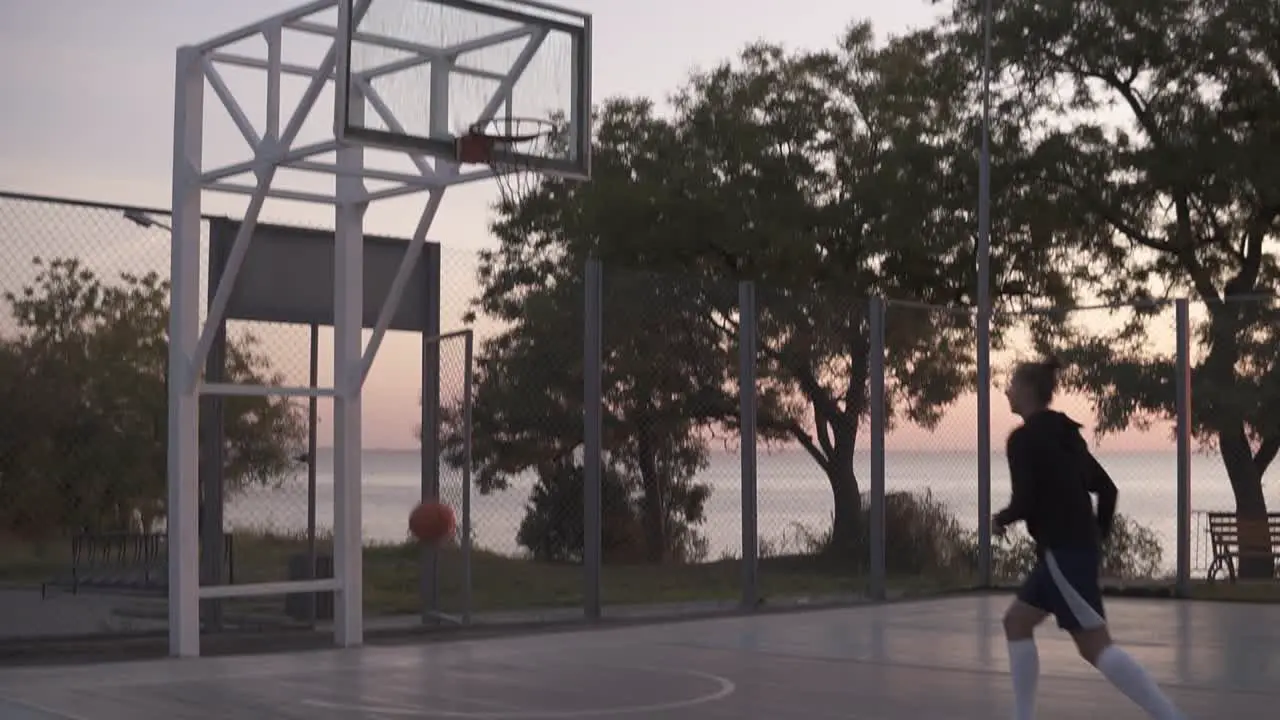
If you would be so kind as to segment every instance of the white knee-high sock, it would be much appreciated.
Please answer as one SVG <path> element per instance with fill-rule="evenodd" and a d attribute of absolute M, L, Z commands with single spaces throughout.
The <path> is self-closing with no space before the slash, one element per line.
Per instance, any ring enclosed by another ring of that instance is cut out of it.
<path fill-rule="evenodd" d="M 1008 642 L 1009 661 L 1013 687 L 1015 708 L 1013 720 L 1033 720 L 1034 716 L 1037 684 L 1040 667 L 1038 653 L 1034 638 Z"/>
<path fill-rule="evenodd" d="M 1096 666 L 1103 676 L 1151 717 L 1157 720 L 1185 720 L 1185 716 L 1174 705 L 1137 661 L 1122 649 L 1112 645 L 1103 650 L 1097 658 Z"/>

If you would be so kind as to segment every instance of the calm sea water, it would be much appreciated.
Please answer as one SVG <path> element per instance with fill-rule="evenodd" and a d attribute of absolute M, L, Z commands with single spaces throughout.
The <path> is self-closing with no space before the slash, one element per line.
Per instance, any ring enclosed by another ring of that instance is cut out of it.
<path fill-rule="evenodd" d="M 803 451 L 783 450 L 760 454 L 758 461 L 758 525 L 761 538 L 775 541 L 793 533 L 797 524 L 818 533 L 829 526 L 832 512 L 831 494 L 824 475 Z M 1119 510 L 1157 533 L 1165 547 L 1166 563 L 1173 563 L 1176 461 L 1171 452 L 1101 452 L 1097 455 L 1120 487 Z M 978 525 L 976 452 L 900 452 L 887 453 L 886 480 L 887 491 L 927 491 L 951 508 L 959 521 L 970 530 Z M 368 541 L 398 541 L 405 537 L 406 513 L 419 496 L 419 455 L 414 451 L 366 451 L 363 460 L 363 532 Z M 710 542 L 711 556 L 741 553 L 741 492 L 739 460 L 735 452 L 713 452 L 708 468 L 699 476 L 714 489 L 706 506 L 707 521 L 701 529 Z M 496 552 L 520 553 L 515 538 L 533 478 L 518 477 L 508 490 L 487 495 L 472 494 L 473 524 L 477 545 Z M 305 478 L 279 489 L 255 492 L 236 498 L 228 508 L 228 521 L 231 526 L 300 531 L 307 525 Z M 1231 509 L 1234 505 L 1219 456 L 1195 455 L 1193 459 L 1193 510 Z M 320 528 L 332 528 L 332 451 L 321 450 L 318 460 L 317 518 Z M 992 458 L 993 503 L 997 508 L 1007 501 L 1009 484 L 1006 460 L 1000 454 Z M 457 507 L 462 482 L 454 470 L 442 468 L 442 495 Z M 870 474 L 868 454 L 858 456 L 856 467 L 863 492 Z M 1280 508 L 1280 489 L 1273 485 L 1266 489 L 1271 506 Z"/>

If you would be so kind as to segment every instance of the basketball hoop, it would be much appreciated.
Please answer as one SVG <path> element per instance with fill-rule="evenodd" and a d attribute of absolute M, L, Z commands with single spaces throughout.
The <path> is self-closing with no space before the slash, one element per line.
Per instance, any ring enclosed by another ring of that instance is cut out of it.
<path fill-rule="evenodd" d="M 512 205 L 518 204 L 540 185 L 540 175 L 535 171 L 531 159 L 554 156 L 560 139 L 560 129 L 552 121 L 530 118 L 501 118 L 471 126 L 466 133 L 456 139 L 457 162 L 468 164 L 486 164 L 493 170 L 505 202 Z"/>

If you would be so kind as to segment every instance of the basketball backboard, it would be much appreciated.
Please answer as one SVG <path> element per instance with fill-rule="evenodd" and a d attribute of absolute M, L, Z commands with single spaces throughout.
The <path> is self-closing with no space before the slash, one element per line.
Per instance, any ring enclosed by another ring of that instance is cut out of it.
<path fill-rule="evenodd" d="M 471 128 L 522 119 L 553 121 L 559 129 L 559 142 L 537 144 L 513 159 L 524 169 L 561 177 L 585 179 L 590 176 L 590 122 L 591 20 L 588 14 L 525 0 L 340 0 L 335 132 L 339 141 L 414 152 L 458 162 L 457 139 Z"/>

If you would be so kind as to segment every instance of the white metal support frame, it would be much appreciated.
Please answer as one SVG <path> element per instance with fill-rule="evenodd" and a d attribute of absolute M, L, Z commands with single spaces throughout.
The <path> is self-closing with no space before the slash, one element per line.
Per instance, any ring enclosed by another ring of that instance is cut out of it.
<path fill-rule="evenodd" d="M 180 657 L 199 654 L 198 441 L 198 396 L 189 390 L 196 384 L 190 374 L 197 365 L 194 359 L 199 329 L 199 269 L 201 226 L 201 192 L 199 175 L 202 164 L 204 75 L 199 51 L 192 48 L 180 48 L 177 55 L 173 168 L 170 328 L 168 398 L 167 456 L 169 617 L 170 654 Z"/>
<path fill-rule="evenodd" d="M 369 166 L 362 148 L 330 139 L 299 144 L 298 135 L 327 83 L 334 83 L 347 44 L 338 23 L 315 16 L 338 9 L 340 0 L 318 0 L 177 52 L 173 169 L 168 455 L 169 614 L 170 654 L 183 657 L 200 655 L 199 599 L 271 595 L 297 592 L 336 591 L 334 641 L 345 648 L 362 644 L 361 388 L 423 248 L 429 229 L 448 186 L 491 177 L 491 172 L 460 173 L 456 163 L 406 151 L 418 174 Z M 201 395 L 242 396 L 327 396 L 335 402 L 335 579 L 207 587 L 200 587 L 198 524 L 198 400 Z M 329 388 L 270 387 L 202 382 L 201 369 L 226 311 L 258 219 L 269 198 L 331 205 L 335 210 L 335 269 L 334 386 Z M 410 244 L 380 312 L 367 349 L 362 347 L 363 218 L 372 202 L 423 192 L 428 193 Z M 205 191 L 243 195 L 249 198 L 221 280 L 210 304 L 202 330 L 199 323 L 202 195 Z M 372 88 L 371 78 L 434 61 L 455 50 L 413 45 L 397 39 L 362 35 L 360 41 L 407 51 L 412 55 L 353 76 L 350 97 L 342 97 L 354 114 L 371 108 L 393 132 L 403 126 Z M 220 167 L 203 167 L 205 85 L 227 111 L 251 152 L 246 159 Z M 254 69 L 266 73 L 267 120 L 260 136 L 218 70 L 224 66 Z M 332 43 L 322 59 L 307 66 L 283 60 L 281 49 L 284 30 L 325 37 Z M 334 175 L 335 192 L 325 193 L 272 188 L 279 167 Z M 282 127 L 281 79 L 285 74 L 310 78 L 305 92 Z M 451 66 L 451 70 L 500 81 L 490 106 L 498 107 L 501 88 L 508 88 L 524 64 L 517 62 L 506 75 Z M 266 39 L 265 57 L 252 57 L 228 50 L 231 45 L 256 36 Z M 499 44 L 512 38 L 511 30 L 467 42 L 469 50 Z M 347 20 L 359 23 L 371 0 L 358 0 Z M 242 185 L 229 179 L 252 172 L 255 183 Z M 367 179 L 394 184 L 371 192 Z M 337 162 L 322 162 L 316 157 L 336 152 Z"/>
<path fill-rule="evenodd" d="M 334 477 L 335 577 L 339 584 L 335 602 L 335 630 L 337 645 L 348 647 L 361 644 L 363 633 L 362 594 L 362 501 L 360 484 L 362 435 L 361 373 L 363 300 L 363 218 L 368 205 L 363 196 L 363 182 L 359 174 L 364 165 L 364 150 L 359 147 L 344 147 L 338 151 L 339 174 L 335 180 L 338 199 L 335 232 L 334 344 L 335 392 L 334 417 Z M 351 112 L 362 112 L 364 105 L 357 94 L 350 98 Z M 419 241 L 412 244 L 419 247 L 423 244 Z"/>

